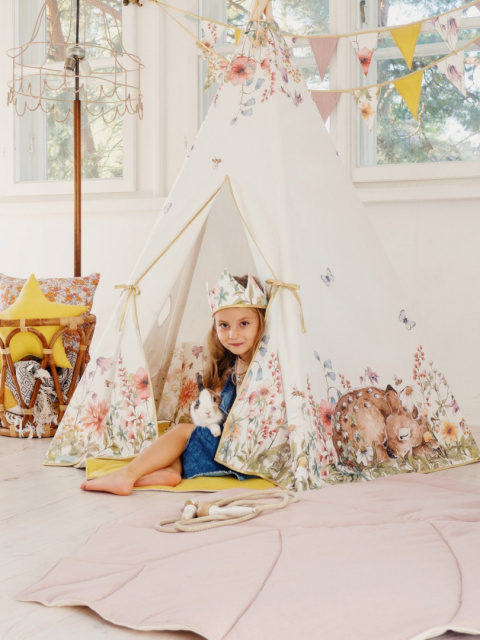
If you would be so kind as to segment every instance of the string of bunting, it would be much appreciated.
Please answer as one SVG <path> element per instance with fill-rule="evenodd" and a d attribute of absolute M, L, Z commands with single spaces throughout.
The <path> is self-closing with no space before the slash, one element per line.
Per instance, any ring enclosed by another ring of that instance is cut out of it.
<path fill-rule="evenodd" d="M 458 48 L 458 38 L 462 11 L 475 6 L 480 12 L 480 0 L 476 0 L 462 6 L 407 25 L 342 34 L 325 34 L 307 37 L 284 33 L 288 44 L 292 46 L 300 39 L 307 40 L 312 50 L 320 75 L 323 80 L 340 38 L 349 38 L 365 76 L 368 74 L 380 33 L 389 32 L 405 60 L 409 70 L 412 66 L 415 50 L 422 25 L 429 22 L 439 34 L 450 49 L 450 53 L 423 67 L 394 80 L 347 89 L 311 90 L 311 94 L 324 120 L 328 119 L 343 93 L 351 93 L 354 100 L 368 128 L 372 128 L 382 88 L 393 85 L 411 112 L 414 118 L 418 120 L 418 110 L 424 73 L 428 69 L 435 68 L 450 81 L 463 96 L 467 96 L 465 84 L 465 50 L 474 44 L 480 47 L 480 37 L 476 36 Z M 224 67 L 229 60 L 213 49 L 225 29 L 234 29 L 236 44 L 244 31 L 219 21 L 206 19 L 201 16 L 175 7 L 161 0 L 150 0 L 162 8 L 164 12 L 188 33 L 194 39 L 208 62 L 206 75 L 205 90 L 214 83 L 217 78 L 220 67 Z M 201 25 L 201 40 L 168 12 L 170 9 L 199 20 Z"/>

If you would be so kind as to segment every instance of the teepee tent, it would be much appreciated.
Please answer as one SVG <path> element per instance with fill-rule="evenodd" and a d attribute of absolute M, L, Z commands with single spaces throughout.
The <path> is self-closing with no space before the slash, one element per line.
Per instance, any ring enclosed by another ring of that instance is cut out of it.
<path fill-rule="evenodd" d="M 272 17 L 269 0 L 258 0 L 231 61 L 221 69 L 220 88 L 127 285 L 123 285 L 119 303 L 75 394 L 47 454 L 46 464 L 80 466 L 90 456 L 125 457 L 138 453 L 156 436 L 157 406 L 154 389 L 161 389 L 176 344 L 185 340 L 202 342 L 211 322 L 204 282 L 214 284 L 225 266 L 233 273 L 252 271 L 271 287 L 266 332 L 223 430 L 216 459 L 231 468 L 270 479 L 285 487 L 300 489 L 406 471 L 425 471 L 475 461 L 479 454 L 444 375 L 435 366 L 395 275 L 374 233 L 293 58 Z"/>

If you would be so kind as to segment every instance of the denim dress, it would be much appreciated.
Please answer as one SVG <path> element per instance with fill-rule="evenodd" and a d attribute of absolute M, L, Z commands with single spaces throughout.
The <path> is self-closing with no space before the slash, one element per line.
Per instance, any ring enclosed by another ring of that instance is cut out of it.
<path fill-rule="evenodd" d="M 197 426 L 193 431 L 189 439 L 181 457 L 182 465 L 182 476 L 185 478 L 193 478 L 199 476 L 211 476 L 234 475 L 240 480 L 244 480 L 251 477 L 235 471 L 221 464 L 214 460 L 219 443 L 220 436 L 215 437 L 208 428 Z M 221 394 L 221 401 L 219 407 L 223 412 L 227 416 L 236 398 L 236 387 L 229 375 Z M 224 430 L 222 424 L 220 429 Z"/>

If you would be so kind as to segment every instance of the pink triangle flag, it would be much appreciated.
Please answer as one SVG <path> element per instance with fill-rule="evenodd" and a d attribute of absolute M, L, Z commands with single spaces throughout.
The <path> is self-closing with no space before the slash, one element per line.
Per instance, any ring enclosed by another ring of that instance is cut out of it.
<path fill-rule="evenodd" d="M 314 101 L 321 115 L 324 122 L 326 122 L 339 100 L 341 94 L 333 92 L 326 92 L 312 91 L 311 94 Z"/>
<path fill-rule="evenodd" d="M 323 80 L 333 55 L 336 49 L 339 38 L 335 37 L 330 38 L 309 38 L 309 43 L 316 61 L 317 66 L 322 80 Z"/>

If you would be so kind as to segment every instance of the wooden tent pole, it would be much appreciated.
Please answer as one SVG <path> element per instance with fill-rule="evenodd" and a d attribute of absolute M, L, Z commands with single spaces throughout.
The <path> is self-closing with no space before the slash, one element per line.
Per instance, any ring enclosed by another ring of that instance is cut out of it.
<path fill-rule="evenodd" d="M 82 170 L 81 155 L 81 101 L 76 97 L 73 104 L 74 134 L 74 277 L 81 277 L 81 176 Z"/>
<path fill-rule="evenodd" d="M 79 79 L 80 65 L 80 61 L 77 56 L 75 64 L 75 96 L 73 104 L 74 146 L 74 277 L 81 277 L 81 181 L 82 173 L 81 150 L 81 107 Z M 79 40 L 80 1 L 76 1 L 76 43 L 78 46 Z"/>

